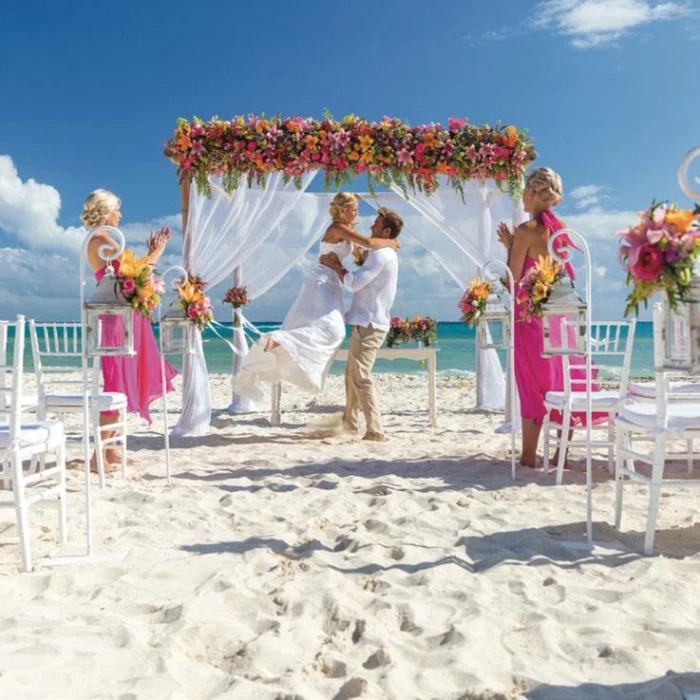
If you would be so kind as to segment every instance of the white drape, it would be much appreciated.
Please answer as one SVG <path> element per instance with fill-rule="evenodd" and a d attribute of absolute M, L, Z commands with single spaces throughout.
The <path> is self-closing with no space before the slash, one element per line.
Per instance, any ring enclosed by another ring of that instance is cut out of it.
<path fill-rule="evenodd" d="M 379 193 L 367 201 L 374 206 L 386 206 L 393 209 L 406 220 L 417 213 L 422 216 L 421 225 L 406 228 L 426 249 L 430 251 L 463 290 L 471 278 L 478 274 L 482 265 L 493 258 L 505 260 L 505 250 L 497 243 L 496 228 L 501 220 L 516 225 L 525 219 L 521 203 L 515 203 L 491 181 L 485 183 L 471 182 L 464 184 L 464 200 L 445 180 L 438 191 L 428 196 L 419 192 L 409 193 L 407 198 L 397 187 L 393 193 Z M 506 390 L 504 375 L 496 351 L 477 349 L 477 409 L 504 410 Z"/>
<path fill-rule="evenodd" d="M 235 267 L 242 266 L 246 271 L 245 283 L 252 298 L 267 290 L 288 271 L 302 251 L 295 256 L 294 249 L 302 247 L 297 237 L 301 238 L 308 233 L 309 217 L 305 207 L 298 211 L 296 206 L 316 174 L 315 170 L 302 176 L 302 189 L 297 190 L 292 182 L 285 184 L 281 174 L 275 174 L 270 177 L 265 188 L 241 186 L 230 195 L 213 179 L 210 198 L 199 195 L 193 186 L 190 196 L 188 220 L 184 235 L 183 256 L 184 266 L 189 273 L 200 277 L 211 288 L 229 276 Z M 197 333 L 195 354 L 185 354 L 183 366 L 183 405 L 180 419 L 172 431 L 173 435 L 201 435 L 207 432 L 211 417 L 211 400 L 206 363 L 204 358 L 201 335 Z M 272 254 L 270 244 L 280 247 L 279 254 Z"/>

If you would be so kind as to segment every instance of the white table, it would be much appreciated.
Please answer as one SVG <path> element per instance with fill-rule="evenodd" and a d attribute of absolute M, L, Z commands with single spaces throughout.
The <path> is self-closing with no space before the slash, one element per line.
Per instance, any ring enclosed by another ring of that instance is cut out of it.
<path fill-rule="evenodd" d="M 436 408 L 436 367 L 437 349 L 431 347 L 411 348 L 397 347 L 395 348 L 382 348 L 377 353 L 377 359 L 385 359 L 389 360 L 404 359 L 427 362 L 429 379 L 428 384 L 428 415 L 429 423 L 433 428 L 437 427 Z M 276 426 L 281 424 L 281 401 L 282 387 L 280 382 L 272 384 L 271 399 L 271 424 Z M 347 361 L 349 352 L 345 349 L 339 349 L 334 357 L 334 361 Z"/>

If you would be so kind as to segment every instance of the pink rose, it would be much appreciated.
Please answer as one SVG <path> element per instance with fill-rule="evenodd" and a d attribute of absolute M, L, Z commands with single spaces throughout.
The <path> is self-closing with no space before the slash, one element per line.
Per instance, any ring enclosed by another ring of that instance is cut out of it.
<path fill-rule="evenodd" d="M 123 294 L 130 294 L 134 292 L 135 288 L 135 284 L 133 278 L 127 278 L 123 280 L 122 289 Z"/>
<path fill-rule="evenodd" d="M 655 282 L 663 272 L 665 264 L 663 252 L 659 249 L 647 244 L 645 244 L 639 247 L 636 262 L 630 269 L 631 274 L 642 281 Z"/>

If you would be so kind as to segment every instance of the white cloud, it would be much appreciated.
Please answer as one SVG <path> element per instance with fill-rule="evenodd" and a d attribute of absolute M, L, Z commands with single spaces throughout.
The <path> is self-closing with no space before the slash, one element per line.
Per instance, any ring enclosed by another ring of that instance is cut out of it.
<path fill-rule="evenodd" d="M 0 229 L 31 249 L 56 251 L 79 250 L 85 232 L 82 227 L 63 227 L 58 224 L 61 201 L 59 192 L 52 186 L 40 183 L 31 178 L 25 181 L 21 179 L 11 157 L 7 155 L 0 155 Z"/>
<path fill-rule="evenodd" d="M 598 185 L 585 185 L 578 187 L 571 191 L 570 196 L 575 202 L 575 206 L 579 209 L 589 209 L 599 205 L 601 201 L 608 196 L 604 194 L 606 187 Z"/>
<path fill-rule="evenodd" d="M 534 27 L 541 29 L 553 29 L 563 35 L 571 37 L 571 45 L 580 49 L 588 49 L 613 45 L 622 37 L 636 28 L 664 21 L 671 21 L 690 16 L 693 12 L 687 2 L 649 2 L 645 0 L 546 0 L 538 5 L 532 22 Z"/>

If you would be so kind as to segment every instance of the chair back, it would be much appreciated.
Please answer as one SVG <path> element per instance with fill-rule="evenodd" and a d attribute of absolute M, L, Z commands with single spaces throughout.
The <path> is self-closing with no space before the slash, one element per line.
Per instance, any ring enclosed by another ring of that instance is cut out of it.
<path fill-rule="evenodd" d="M 18 315 L 15 323 L 3 321 L 0 327 L 0 342 L 4 337 L 4 344 L 3 351 L 0 357 L 6 357 L 7 341 L 10 327 L 14 327 L 13 360 L 11 365 L 7 364 L 4 358 L 0 369 L 0 422 L 9 424 L 9 442 L 10 448 L 20 435 L 22 407 L 22 394 L 25 338 L 25 319 L 23 315 Z"/>
<path fill-rule="evenodd" d="M 627 394 L 636 326 L 636 320 L 612 322 L 596 322 L 591 324 L 591 382 L 597 384 L 604 383 L 607 389 L 619 393 L 622 401 Z M 564 390 L 568 395 L 572 391 L 580 392 L 586 390 L 586 366 L 584 357 L 564 355 Z"/>
<path fill-rule="evenodd" d="M 685 385 L 683 392 L 671 391 L 670 381 L 673 376 L 678 374 L 677 370 L 664 368 L 666 348 L 665 335 L 665 319 L 662 305 L 657 303 L 653 308 L 653 347 L 654 347 L 656 406 L 657 427 L 664 430 L 668 428 L 668 408 L 670 403 L 688 403 L 697 404 L 700 400 L 700 381 L 697 385 L 697 392 L 691 384 Z"/>
<path fill-rule="evenodd" d="M 31 319 L 29 323 L 33 362 L 38 392 L 40 399 L 53 392 L 57 385 L 65 386 L 72 385 L 76 387 L 82 384 L 82 379 L 71 379 L 65 376 L 68 372 L 81 370 L 82 356 L 82 325 L 78 322 L 49 322 L 39 323 Z"/>

